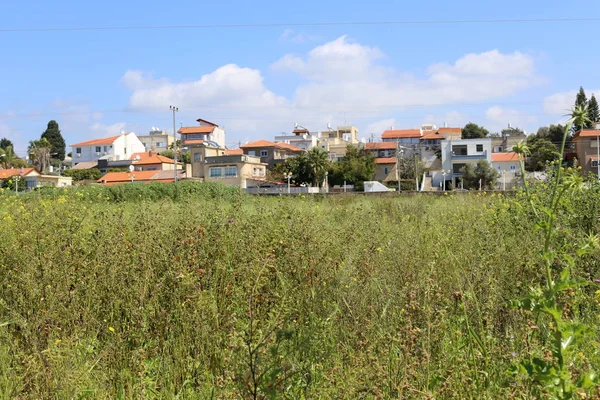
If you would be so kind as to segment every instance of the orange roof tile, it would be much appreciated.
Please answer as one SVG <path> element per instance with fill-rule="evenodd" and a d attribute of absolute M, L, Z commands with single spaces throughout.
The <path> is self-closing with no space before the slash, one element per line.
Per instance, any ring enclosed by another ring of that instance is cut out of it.
<path fill-rule="evenodd" d="M 376 158 L 375 161 L 376 164 L 395 164 L 397 160 L 397 159 L 393 157 L 388 157 L 390 158 Z"/>
<path fill-rule="evenodd" d="M 272 142 L 265 140 L 256 140 L 258 141 L 249 142 L 239 147 L 243 149 L 246 148 L 267 147 L 274 147 L 277 145 L 273 142 Z"/>
<path fill-rule="evenodd" d="M 458 127 L 459 128 L 443 127 L 438 129 L 438 133 L 443 134 L 457 133 L 460 134 L 462 133 L 462 128 Z"/>
<path fill-rule="evenodd" d="M 373 142 L 371 143 L 366 143 L 366 149 L 369 150 L 396 150 L 398 145 L 396 142 Z"/>
<path fill-rule="evenodd" d="M 38 172 L 33 168 L 24 168 L 22 174 L 20 168 L 13 168 L 11 169 L 0 169 L 0 179 L 5 179 L 16 175 L 25 176 L 29 175 L 32 172 Z"/>
<path fill-rule="evenodd" d="M 241 155 L 243 154 L 243 150 L 241 149 L 225 149 L 224 152 L 225 155 Z"/>
<path fill-rule="evenodd" d="M 419 139 L 424 140 L 445 140 L 445 137 L 437 133 L 439 132 L 431 131 L 426 134 L 425 134 Z"/>
<path fill-rule="evenodd" d="M 177 132 L 181 134 L 209 134 L 213 132 L 215 128 L 215 126 L 196 126 L 194 127 L 184 127 L 180 128 Z"/>
<path fill-rule="evenodd" d="M 202 123 L 202 122 L 207 124 L 212 125 L 215 127 L 218 127 L 218 125 L 209 121 L 208 121 L 200 118 L 196 120 L 197 122 Z"/>
<path fill-rule="evenodd" d="M 71 147 L 80 147 L 87 146 L 100 145 L 104 145 L 113 144 L 115 140 L 119 138 L 122 135 L 117 135 L 115 136 L 109 137 L 101 139 L 95 139 L 74 144 L 71 145 Z"/>
<path fill-rule="evenodd" d="M 143 153 L 134 153 L 130 159 L 136 165 L 142 165 L 161 164 L 165 163 L 166 164 L 174 164 L 174 160 L 170 158 L 154 153 L 150 154 L 147 152 Z M 139 155 L 139 159 L 137 161 L 136 159 Z M 178 164 L 182 164 L 179 161 Z"/>
<path fill-rule="evenodd" d="M 108 183 L 127 182 L 131 182 L 133 174 L 133 182 L 151 180 L 152 177 L 157 174 L 158 171 L 136 171 L 132 173 L 130 172 L 110 172 L 106 174 L 100 179 L 97 181 L 100 183 Z"/>
<path fill-rule="evenodd" d="M 589 129 L 585 129 L 579 131 L 574 134 L 573 139 L 576 139 L 580 137 L 592 137 L 596 138 L 596 137 L 600 136 L 600 130 Z"/>
<path fill-rule="evenodd" d="M 284 142 L 275 142 L 276 146 L 290 151 L 297 152 L 303 152 L 304 150 L 295 146 L 288 144 Z"/>
<path fill-rule="evenodd" d="M 407 129 L 403 130 L 389 130 L 385 131 L 382 135 L 382 139 L 408 138 L 419 138 L 421 137 L 421 133 L 420 129 Z"/>
<path fill-rule="evenodd" d="M 199 145 L 204 143 L 204 141 L 200 139 L 192 139 L 188 140 L 184 140 L 183 143 L 185 145 Z"/>
<path fill-rule="evenodd" d="M 509 152 L 505 153 L 492 153 L 492 162 L 511 162 L 518 161 L 519 157 L 517 153 L 512 152 Z"/>

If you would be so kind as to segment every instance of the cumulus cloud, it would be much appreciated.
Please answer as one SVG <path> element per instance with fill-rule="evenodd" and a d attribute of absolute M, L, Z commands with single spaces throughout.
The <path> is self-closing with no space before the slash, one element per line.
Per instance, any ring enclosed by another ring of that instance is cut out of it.
<path fill-rule="evenodd" d="M 538 123 L 538 118 L 534 115 L 529 115 L 519 110 L 513 109 L 509 109 L 498 106 L 494 106 L 487 109 L 485 113 L 488 123 L 488 127 L 494 132 L 499 132 L 507 127 L 510 123 L 512 127 L 521 129 L 525 131 L 534 129 L 534 124 Z"/>
<path fill-rule="evenodd" d="M 544 98 L 543 105 L 544 112 L 550 115 L 563 116 L 568 113 L 571 108 L 573 107 L 577 93 L 579 89 L 575 89 L 567 91 L 558 92 Z M 596 94 L 597 99 L 600 95 L 600 89 L 592 91 L 586 91 L 586 95 L 590 98 L 592 94 Z"/>

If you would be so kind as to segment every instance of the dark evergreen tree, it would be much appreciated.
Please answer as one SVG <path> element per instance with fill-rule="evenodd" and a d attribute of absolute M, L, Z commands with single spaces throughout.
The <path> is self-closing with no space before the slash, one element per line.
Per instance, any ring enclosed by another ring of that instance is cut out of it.
<path fill-rule="evenodd" d="M 576 108 L 581 107 L 586 110 L 588 106 L 588 101 L 584 90 L 583 87 L 580 87 L 579 91 L 576 96 L 575 104 L 574 105 L 574 109 L 578 109 Z M 572 129 L 573 133 L 580 131 L 580 130 L 585 128 L 586 126 L 581 124 L 575 123 L 573 123 Z"/>
<path fill-rule="evenodd" d="M 0 148 L 5 150 L 9 147 L 14 148 L 14 146 L 12 142 L 8 139 L 7 138 L 4 138 L 0 139 Z"/>
<path fill-rule="evenodd" d="M 587 128 L 591 129 L 595 129 L 595 124 L 600 123 L 600 109 L 597 101 L 594 95 L 592 95 L 589 101 L 588 106 L 588 112 L 587 117 L 588 115 L 589 120 Z"/>
<path fill-rule="evenodd" d="M 50 120 L 48 124 L 46 130 L 42 133 L 41 138 L 49 141 L 51 145 L 51 150 L 52 158 L 62 161 L 65 159 L 66 144 L 64 139 L 60 131 L 58 123 L 54 120 Z"/>
<path fill-rule="evenodd" d="M 489 131 L 481 126 L 470 122 L 463 128 L 462 133 L 462 139 L 470 139 L 483 138 L 489 135 Z"/>

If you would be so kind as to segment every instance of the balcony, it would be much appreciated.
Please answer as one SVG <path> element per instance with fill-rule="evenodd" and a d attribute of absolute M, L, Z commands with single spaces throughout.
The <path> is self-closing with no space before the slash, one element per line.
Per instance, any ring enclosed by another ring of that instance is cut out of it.
<path fill-rule="evenodd" d="M 482 151 L 484 152 L 479 152 L 475 154 L 457 153 L 452 152 L 452 162 L 465 161 L 472 160 L 487 159 L 487 151 Z"/>

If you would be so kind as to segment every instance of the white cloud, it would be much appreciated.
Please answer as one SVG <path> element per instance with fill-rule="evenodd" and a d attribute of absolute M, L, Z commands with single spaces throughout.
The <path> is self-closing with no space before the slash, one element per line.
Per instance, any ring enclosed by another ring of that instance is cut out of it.
<path fill-rule="evenodd" d="M 571 108 L 573 107 L 577 93 L 579 89 L 573 89 L 573 90 L 555 93 L 544 98 L 543 104 L 544 112 L 550 115 L 558 115 L 563 116 L 568 113 Z M 600 93 L 600 89 L 592 91 L 586 91 L 586 94 L 589 100 L 592 94 L 596 94 L 596 98 Z"/>
<path fill-rule="evenodd" d="M 494 106 L 487 109 L 485 113 L 488 122 L 489 123 L 485 126 L 493 132 L 499 132 L 510 124 L 514 128 L 518 128 L 523 130 L 529 132 L 536 128 L 535 124 L 539 123 L 536 115 L 529 115 L 519 110 L 513 109 L 508 109 L 498 106 Z"/>
<path fill-rule="evenodd" d="M 108 125 L 100 123 L 96 123 L 92 124 L 89 128 L 89 134 L 90 138 L 101 138 L 106 137 L 115 136 L 120 134 L 122 130 L 126 130 L 128 125 L 124 122 L 119 122 Z"/>
<path fill-rule="evenodd" d="M 392 128 L 390 127 L 395 127 L 396 123 L 396 118 L 389 118 L 374 122 L 370 124 L 365 128 L 363 137 L 364 136 L 369 138 L 371 134 L 375 134 L 376 138 L 379 138 L 381 133 L 387 130 Z"/>
<path fill-rule="evenodd" d="M 309 42 L 315 41 L 319 39 L 319 37 L 315 35 L 308 34 L 301 32 L 297 32 L 292 29 L 285 29 L 279 38 L 279 43 L 286 43 L 303 44 Z"/>

